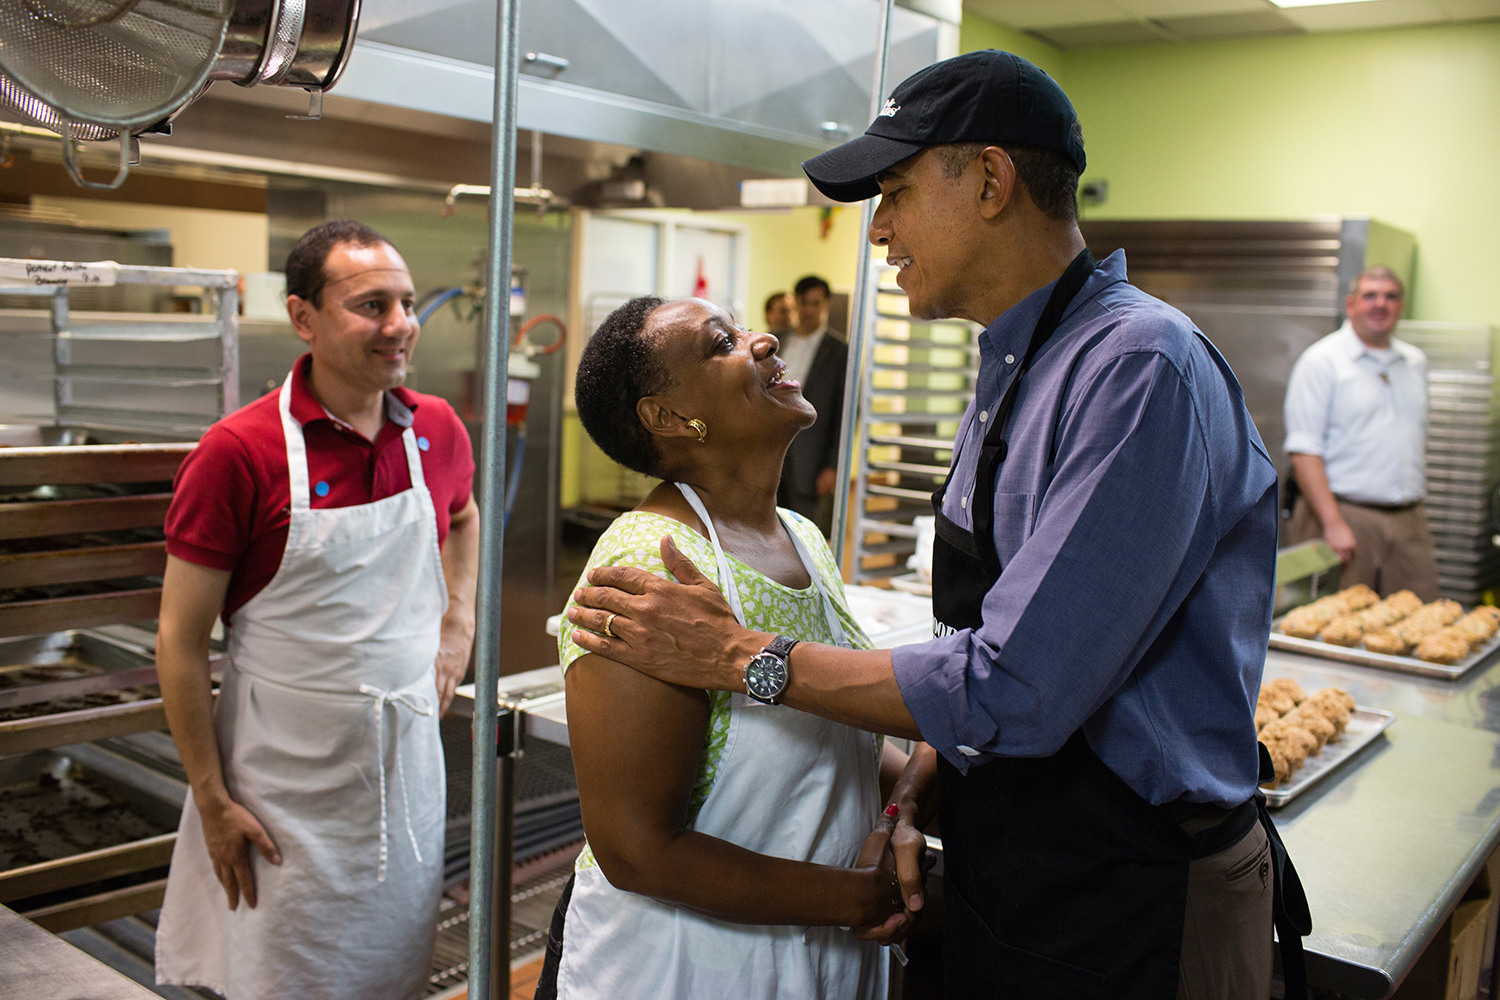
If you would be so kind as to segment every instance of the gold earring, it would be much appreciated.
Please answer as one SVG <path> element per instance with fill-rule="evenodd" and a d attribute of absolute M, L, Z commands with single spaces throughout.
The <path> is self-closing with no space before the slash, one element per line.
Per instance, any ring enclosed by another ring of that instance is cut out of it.
<path fill-rule="evenodd" d="M 698 442 L 701 444 L 706 442 L 707 432 L 706 424 L 697 418 L 687 421 L 686 425 L 696 431 L 698 438 Z"/>

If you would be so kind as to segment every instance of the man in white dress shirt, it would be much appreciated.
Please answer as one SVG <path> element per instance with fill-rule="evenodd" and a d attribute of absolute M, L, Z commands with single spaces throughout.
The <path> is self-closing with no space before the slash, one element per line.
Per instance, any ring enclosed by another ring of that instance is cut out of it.
<path fill-rule="evenodd" d="M 1288 544 L 1323 536 L 1343 561 L 1342 585 L 1367 584 L 1384 596 L 1401 589 L 1411 589 L 1426 602 L 1439 596 L 1434 546 L 1423 508 L 1425 438 L 1428 414 L 1427 361 L 1423 351 L 1391 335 L 1404 310 L 1404 288 L 1398 276 L 1387 267 L 1369 267 L 1355 279 L 1345 302 L 1348 319 L 1339 329 L 1310 346 L 1294 365 L 1285 400 L 1286 445 L 1301 494 L 1286 533 Z"/>
<path fill-rule="evenodd" d="M 812 403 L 818 414 L 815 424 L 799 433 L 789 448 L 778 493 L 778 505 L 791 509 L 814 521 L 826 536 L 830 536 L 846 375 L 847 346 L 841 334 L 830 330 L 828 323 L 831 289 L 826 280 L 811 274 L 796 282 L 794 327 L 784 333 L 776 332 L 780 341 L 778 355 L 787 365 L 787 378 L 800 384 L 803 397 Z"/>

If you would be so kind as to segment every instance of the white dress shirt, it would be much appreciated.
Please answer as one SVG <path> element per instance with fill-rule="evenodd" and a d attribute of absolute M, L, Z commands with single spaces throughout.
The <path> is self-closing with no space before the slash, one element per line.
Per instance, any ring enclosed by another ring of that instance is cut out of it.
<path fill-rule="evenodd" d="M 1428 409 L 1427 360 L 1421 349 L 1393 337 L 1389 352 L 1367 348 L 1347 321 L 1339 329 L 1310 346 L 1296 362 L 1289 381 L 1284 406 L 1286 452 L 1316 455 L 1323 458 L 1331 491 L 1343 499 L 1374 504 L 1405 504 L 1421 500 L 1425 494 L 1424 457 Z"/>
<path fill-rule="evenodd" d="M 787 376 L 805 385 L 818 349 L 828 328 L 825 324 L 811 334 L 803 336 L 793 329 L 780 339 L 778 355 L 787 365 Z"/>

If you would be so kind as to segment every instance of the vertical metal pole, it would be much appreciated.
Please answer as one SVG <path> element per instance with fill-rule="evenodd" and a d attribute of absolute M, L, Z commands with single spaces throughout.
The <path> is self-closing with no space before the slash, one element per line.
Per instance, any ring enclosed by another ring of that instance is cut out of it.
<path fill-rule="evenodd" d="M 52 339 L 53 367 L 54 426 L 63 426 L 63 408 L 72 403 L 71 383 L 64 383 L 63 367 L 71 361 L 70 345 L 63 339 L 70 323 L 68 285 L 59 285 L 53 294 L 50 310 L 50 319 Z"/>
<path fill-rule="evenodd" d="M 217 310 L 217 320 L 220 342 L 221 406 L 220 416 L 226 416 L 239 408 L 239 394 L 238 295 L 237 285 L 216 288 Z"/>
<path fill-rule="evenodd" d="M 842 570 L 848 517 L 851 474 L 860 423 L 867 415 L 860 413 L 858 405 L 873 291 L 870 279 L 869 250 L 866 241 L 875 208 L 873 199 L 865 202 L 862 209 L 858 243 L 856 280 L 851 310 L 851 326 L 843 405 L 843 426 L 840 439 L 837 483 L 832 524 L 832 543 L 835 560 Z M 893 0 L 882 0 L 875 54 L 875 73 L 872 89 L 870 117 L 872 121 L 878 116 L 884 101 Z"/>
<path fill-rule="evenodd" d="M 506 397 L 510 326 L 509 314 L 514 210 L 515 136 L 519 0 L 498 0 L 497 10 L 489 240 L 484 314 L 483 369 L 483 433 L 478 490 L 483 503 L 476 611 L 474 740 L 471 821 L 470 944 L 468 996 L 473 1000 L 507 997 L 509 990 L 509 906 L 512 857 L 498 853 L 509 845 L 508 824 L 497 822 L 498 797 L 512 795 L 510 783 L 496 787 L 508 769 L 497 768 L 497 703 L 500 647 L 500 602 L 502 581 L 506 447 Z M 506 753 L 513 751 L 514 740 L 507 740 Z"/>

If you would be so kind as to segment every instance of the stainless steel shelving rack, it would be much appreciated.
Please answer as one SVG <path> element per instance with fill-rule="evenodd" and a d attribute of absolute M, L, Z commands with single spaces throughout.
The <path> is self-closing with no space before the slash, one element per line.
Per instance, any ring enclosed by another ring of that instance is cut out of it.
<path fill-rule="evenodd" d="M 922 321 L 911 319 L 904 292 L 895 284 L 896 268 L 872 261 L 868 280 L 875 289 L 870 334 L 859 369 L 862 374 L 854 487 L 855 528 L 853 533 L 851 570 L 853 583 L 878 583 L 909 572 L 905 563 L 915 548 L 914 517 L 931 514 L 930 496 L 946 475 L 959 422 L 973 394 L 979 359 L 978 326 L 958 320 Z"/>
<path fill-rule="evenodd" d="M 1491 498 L 1500 482 L 1500 397 L 1496 394 L 1494 367 L 1500 348 L 1490 324 L 1406 321 L 1397 328 L 1396 336 L 1421 348 L 1428 357 L 1429 423 L 1425 468 L 1427 482 L 1426 515 L 1436 548 L 1442 594 L 1466 604 L 1479 603 L 1485 591 L 1500 582 L 1500 548 L 1496 548 Z"/>
<path fill-rule="evenodd" d="M 0 311 L 0 340 L 12 362 L 0 377 L 0 409 L 19 422 L 86 428 L 170 440 L 196 440 L 216 420 L 239 407 L 238 312 L 238 274 L 234 271 L 119 264 L 112 278 L 116 284 L 202 288 L 212 304 L 212 313 L 75 312 L 70 309 L 69 285 L 3 288 L 4 295 L 27 294 L 45 299 L 48 309 Z"/>

